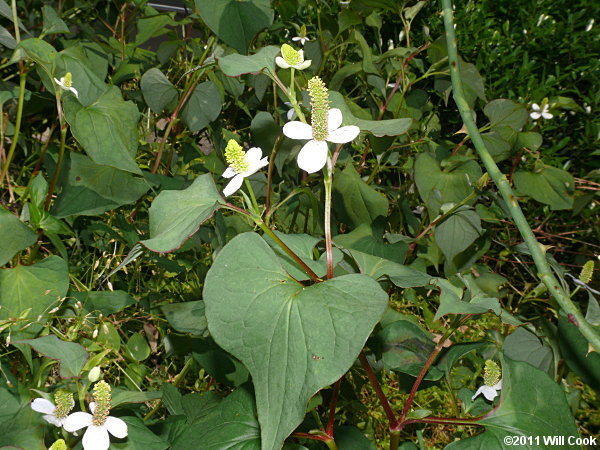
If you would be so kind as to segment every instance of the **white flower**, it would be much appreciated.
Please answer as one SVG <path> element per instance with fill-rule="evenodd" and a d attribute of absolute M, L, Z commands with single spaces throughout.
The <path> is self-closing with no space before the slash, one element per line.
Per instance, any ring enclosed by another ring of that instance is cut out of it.
<path fill-rule="evenodd" d="M 60 80 L 54 77 L 54 81 L 64 90 L 66 90 L 71 91 L 78 99 L 78 91 L 73 87 L 72 86 L 72 77 L 70 72 L 68 72 L 65 76 L 60 78 Z"/>
<path fill-rule="evenodd" d="M 594 24 L 594 18 L 591 18 L 588 23 L 585 29 L 586 32 L 589 32 L 592 28 Z"/>
<path fill-rule="evenodd" d="M 293 40 L 295 42 L 300 41 L 301 46 L 302 45 L 304 45 L 306 41 L 311 41 L 305 36 L 297 36 L 292 38 L 292 42 Z"/>
<path fill-rule="evenodd" d="M 342 121 L 342 113 L 338 108 L 333 108 L 328 111 L 328 118 L 327 122 L 328 134 L 324 140 L 315 140 L 313 137 L 313 129 L 311 125 L 298 121 L 289 122 L 283 126 L 283 132 L 288 138 L 302 140 L 311 139 L 302 148 L 298 156 L 298 166 L 302 169 L 309 173 L 313 173 L 324 167 L 327 161 L 328 149 L 326 141 L 340 144 L 349 142 L 356 138 L 361 130 L 356 126 L 345 126 L 340 128 Z"/>
<path fill-rule="evenodd" d="M 35 411 L 44 414 L 43 418 L 48 422 L 58 427 L 63 427 L 66 418 L 58 418 L 55 414 L 56 410 L 56 406 L 50 401 L 43 398 L 35 398 L 31 403 L 31 408 Z"/>
<path fill-rule="evenodd" d="M 91 402 L 89 407 L 92 414 L 85 412 L 76 412 L 68 416 L 63 425 L 64 429 L 69 432 L 73 432 L 87 427 L 83 437 L 82 443 L 84 450 L 107 450 L 110 445 L 109 433 L 115 437 L 120 438 L 125 438 L 128 434 L 127 424 L 122 419 L 111 416 L 107 417 L 102 425 L 96 425 L 93 423 L 95 403 Z"/>
<path fill-rule="evenodd" d="M 232 178 L 223 191 L 223 195 L 227 197 L 237 191 L 241 186 L 243 184 L 244 178 L 251 176 L 263 167 L 268 166 L 268 157 L 262 158 L 262 150 L 258 147 L 254 147 L 245 152 L 245 153 L 241 150 L 244 159 L 241 167 L 246 167 L 246 170 L 241 170 L 239 165 L 237 170 L 231 165 L 226 169 L 222 175 L 225 178 Z"/>
<path fill-rule="evenodd" d="M 549 105 L 545 104 L 542 109 L 538 104 L 534 103 L 532 105 L 533 112 L 530 113 L 530 117 L 534 120 L 536 120 L 542 117 L 545 119 L 549 119 L 554 118 L 552 114 L 548 112 L 549 110 Z"/>
<path fill-rule="evenodd" d="M 282 56 L 278 56 L 275 60 L 277 65 L 278 66 L 283 69 L 293 68 L 298 70 L 302 70 L 308 68 L 311 64 L 311 60 L 305 60 L 303 50 L 297 51 L 287 44 L 283 44 L 281 48 Z"/>
<path fill-rule="evenodd" d="M 500 391 L 502 387 L 502 380 L 492 386 L 488 386 L 484 384 L 483 386 L 479 387 L 475 394 L 471 397 L 473 401 L 478 395 L 483 394 L 485 398 L 489 401 L 493 401 L 496 396 L 498 395 L 497 391 Z"/>

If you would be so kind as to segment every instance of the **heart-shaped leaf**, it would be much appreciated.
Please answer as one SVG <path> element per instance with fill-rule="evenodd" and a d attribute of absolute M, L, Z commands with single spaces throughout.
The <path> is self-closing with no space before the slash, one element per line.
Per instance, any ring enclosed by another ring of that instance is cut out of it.
<path fill-rule="evenodd" d="M 519 448 L 567 449 L 559 442 L 552 443 L 544 441 L 544 437 L 565 436 L 575 439 L 579 437 L 577 429 L 563 390 L 545 373 L 524 362 L 513 361 L 506 357 L 503 366 L 501 399 L 498 407 L 476 423 L 486 427 L 486 431 L 472 438 L 454 442 L 445 449 L 511 449 L 516 447 L 509 444 L 518 436 L 539 438 L 540 442 L 525 440 L 526 445 L 518 445 Z M 569 448 L 581 448 L 572 444 Z M 503 438 L 507 437 L 514 438 L 508 441 Z"/>
<path fill-rule="evenodd" d="M 0 267 L 7 262 L 18 252 L 34 244 L 37 240 L 37 236 L 29 227 L 19 220 L 19 218 L 2 207 L 0 207 L 0 235 L 5 236 L 10 236 L 10 239 L 4 239 L 0 240 Z"/>
<path fill-rule="evenodd" d="M 181 247 L 185 241 L 195 233 L 203 222 L 211 217 L 218 208 L 221 197 L 210 174 L 198 176 L 189 187 L 181 191 L 170 190 L 162 191 L 154 200 L 149 210 L 150 230 L 151 238 L 140 242 L 152 251 L 161 253 L 170 252 Z"/>
<path fill-rule="evenodd" d="M 289 277 L 275 253 L 261 237 L 254 233 L 244 233 L 235 237 L 219 253 L 205 280 L 204 298 L 209 329 L 216 342 L 243 362 L 250 371 L 255 387 L 263 449 L 280 449 L 283 441 L 303 419 L 308 400 L 320 389 L 334 382 L 344 374 L 355 360 L 372 330 L 387 306 L 387 296 L 376 281 L 365 275 L 355 274 L 342 276 L 310 286 L 304 286 Z"/>
<path fill-rule="evenodd" d="M 15 343 L 18 343 L 30 345 L 33 349 L 47 357 L 53 359 L 58 360 L 59 364 L 59 373 L 62 378 L 71 378 L 78 377 L 89 356 L 86 350 L 81 345 L 76 343 L 63 341 L 59 339 L 54 335 L 49 335 L 40 338 L 24 340 Z"/>
<path fill-rule="evenodd" d="M 195 0 L 195 4 L 204 22 L 220 39 L 241 53 L 246 53 L 255 35 L 261 30 L 273 24 L 274 12 L 271 8 L 270 0 Z"/>
<path fill-rule="evenodd" d="M 256 74 L 260 73 L 263 69 L 268 69 L 273 70 L 275 63 L 275 57 L 280 53 L 280 48 L 275 46 L 268 46 L 260 49 L 256 54 L 248 56 L 237 54 L 232 54 L 224 56 L 218 59 L 219 66 L 223 72 L 230 77 L 238 77 L 244 74 L 251 73 Z"/>

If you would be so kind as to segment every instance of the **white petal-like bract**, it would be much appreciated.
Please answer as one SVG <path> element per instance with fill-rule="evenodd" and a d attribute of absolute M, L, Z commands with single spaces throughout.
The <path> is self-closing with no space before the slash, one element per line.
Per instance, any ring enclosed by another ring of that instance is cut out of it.
<path fill-rule="evenodd" d="M 313 173 L 318 171 L 324 167 L 327 161 L 328 151 L 327 143 L 324 141 L 319 141 L 311 140 L 305 144 L 298 154 L 297 161 L 299 167 L 309 173 Z"/>

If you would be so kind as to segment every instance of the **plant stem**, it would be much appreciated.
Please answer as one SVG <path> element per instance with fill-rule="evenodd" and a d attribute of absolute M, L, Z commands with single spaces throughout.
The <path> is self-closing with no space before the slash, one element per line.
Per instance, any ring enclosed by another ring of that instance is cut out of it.
<path fill-rule="evenodd" d="M 252 205 L 252 207 L 254 210 L 254 214 L 261 216 L 260 215 L 260 210 L 253 190 L 250 182 L 248 178 L 244 178 L 244 182 L 249 193 Z"/>
<path fill-rule="evenodd" d="M 27 75 L 27 72 L 21 71 L 20 75 L 19 92 L 15 129 L 10 148 L 4 165 L 0 174 L 0 185 L 1 187 L 11 162 L 13 158 L 18 141 L 19 136 L 24 102 L 25 87 Z M 16 29 L 18 29 L 18 25 L 16 25 Z"/>
<path fill-rule="evenodd" d="M 302 268 L 310 277 L 314 282 L 320 282 L 320 279 L 311 268 L 307 266 L 305 262 L 295 253 L 259 218 L 254 216 L 255 222 L 258 226 L 278 244 L 295 262 L 299 264 Z"/>
<path fill-rule="evenodd" d="M 283 141 L 283 139 L 281 135 L 276 138 L 269 160 L 268 170 L 267 177 L 267 189 L 265 207 L 264 215 L 267 220 L 270 215 L 271 203 L 271 192 L 273 171 L 274 167 L 274 163 L 275 157 L 280 146 Z"/>
<path fill-rule="evenodd" d="M 334 433 L 334 428 L 335 414 L 342 378 L 341 378 L 335 383 L 334 387 L 331 400 L 328 419 L 327 427 L 325 431 L 329 436 L 333 437 Z"/>
<path fill-rule="evenodd" d="M 530 251 L 538 271 L 538 275 L 565 313 L 573 315 L 577 321 L 579 330 L 590 344 L 600 353 L 600 336 L 585 319 L 578 307 L 573 303 L 554 275 L 546 259 L 545 250 L 536 239 L 520 207 L 517 199 L 505 175 L 501 172 L 491 156 L 472 117 L 471 110 L 464 96 L 461 77 L 458 68 L 458 61 L 457 44 L 454 30 L 452 6 L 451 0 L 441 0 L 445 28 L 452 85 L 453 96 L 467 130 L 483 164 L 498 188 L 517 227 Z"/>
<path fill-rule="evenodd" d="M 406 424 L 404 421 L 409 411 L 411 405 L 418 389 L 429 368 L 430 367 L 441 350 L 445 342 L 459 325 L 463 321 L 471 316 L 467 315 L 456 321 L 444 334 L 438 342 L 420 371 L 412 387 L 408 397 L 405 402 L 402 412 L 395 428 L 395 430 L 400 431 Z"/>
<path fill-rule="evenodd" d="M 186 362 L 184 366 L 178 375 L 177 375 L 172 384 L 175 388 L 187 373 L 191 367 L 194 361 L 194 360 L 191 356 Z M 145 421 L 149 420 L 158 410 L 162 404 L 162 400 L 158 400 L 153 409 L 144 416 L 143 419 Z"/>
<path fill-rule="evenodd" d="M 390 424 L 390 429 L 394 428 L 397 423 L 394 413 L 387 399 L 387 398 L 383 392 L 375 374 L 368 361 L 364 352 L 365 351 L 361 351 L 359 355 L 359 359 L 363 367 L 367 373 L 367 375 L 376 392 L 377 395 L 387 416 L 388 420 Z"/>
<path fill-rule="evenodd" d="M 325 201 L 325 214 L 324 212 L 325 219 L 324 226 L 326 250 L 327 272 L 327 279 L 333 278 L 333 258 L 332 247 L 331 224 L 331 200 L 332 194 L 333 168 L 331 160 L 328 156 L 326 169 L 324 173 Z"/>
<path fill-rule="evenodd" d="M 64 157 L 65 146 L 67 130 L 68 130 L 68 125 L 65 121 L 61 126 L 60 133 L 60 143 L 58 157 L 53 177 L 49 186 L 44 206 L 44 210 L 48 212 L 52 197 L 53 193 L 56 187 L 57 182 L 59 177 L 62 164 Z"/>

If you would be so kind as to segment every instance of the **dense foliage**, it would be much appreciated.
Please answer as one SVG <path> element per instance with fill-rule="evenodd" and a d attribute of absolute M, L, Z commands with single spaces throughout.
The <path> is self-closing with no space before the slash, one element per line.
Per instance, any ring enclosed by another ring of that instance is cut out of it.
<path fill-rule="evenodd" d="M 0 103 L 0 446 L 29 449 L 350 449 L 593 448 L 600 430 L 600 319 L 598 265 L 600 222 L 600 115 L 599 3 L 592 1 L 457 1 L 452 19 L 448 2 L 377 0 L 189 0 L 172 9 L 145 2 L 0 0 Z"/>

